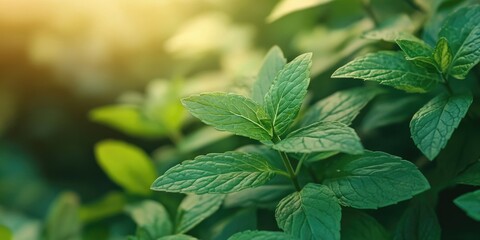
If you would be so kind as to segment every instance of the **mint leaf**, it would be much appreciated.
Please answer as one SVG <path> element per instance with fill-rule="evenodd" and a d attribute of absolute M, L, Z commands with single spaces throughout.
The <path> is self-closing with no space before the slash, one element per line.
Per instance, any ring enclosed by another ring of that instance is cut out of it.
<path fill-rule="evenodd" d="M 442 28 L 439 34 L 440 38 L 446 38 L 450 45 L 451 52 L 453 55 L 452 64 L 448 73 L 458 79 L 464 79 L 472 67 L 478 64 L 480 60 L 480 5 L 475 5 L 462 8 L 452 14 L 445 20 Z"/>
<path fill-rule="evenodd" d="M 335 151 L 353 154 L 359 154 L 363 153 L 363 146 L 362 146 L 359 138 L 353 129 L 342 123 L 338 122 L 318 122 L 292 132 L 286 136 L 286 138 L 275 144 L 273 148 L 284 152 L 307 153 L 329 151 Z"/>
<path fill-rule="evenodd" d="M 333 1 L 331 0 L 283 0 L 277 4 L 267 18 L 267 21 L 270 22 L 276 21 L 278 19 L 291 13 L 310 8 L 323 4 Z"/>
<path fill-rule="evenodd" d="M 433 57 L 439 69 L 443 74 L 447 73 L 449 67 L 452 61 L 452 55 L 449 48 L 448 41 L 443 37 L 442 36 L 437 43 L 433 53 Z"/>
<path fill-rule="evenodd" d="M 137 225 L 137 226 L 142 233 L 140 234 L 147 235 L 151 239 L 156 239 L 168 235 L 172 233 L 172 224 L 169 216 L 165 208 L 160 203 L 150 200 L 141 201 L 143 202 L 128 205 L 125 210 L 131 217 Z"/>
<path fill-rule="evenodd" d="M 444 94 L 434 98 L 425 105 L 418 111 L 414 115 L 410 123 L 410 131 L 413 139 L 418 148 L 419 148 L 428 159 L 433 160 L 445 146 L 456 128 L 466 114 L 472 102 L 472 96 L 468 94 L 449 96 Z"/>
<path fill-rule="evenodd" d="M 480 163 L 478 160 L 476 163 L 471 166 L 457 177 L 455 180 L 456 183 L 471 185 L 476 186 L 480 186 Z"/>
<path fill-rule="evenodd" d="M 406 210 L 397 226 L 393 240 L 408 240 L 412 239 L 431 240 L 441 240 L 441 230 L 439 222 L 434 209 L 432 208 L 431 204 L 422 199 L 423 200 L 417 201 L 412 201 L 412 203 Z"/>
<path fill-rule="evenodd" d="M 237 191 L 262 185 L 270 180 L 275 174 L 276 170 L 271 167 L 263 156 L 251 153 L 235 152 L 228 152 L 224 153 L 215 153 L 199 156 L 192 160 L 185 161 L 181 164 L 174 166 L 167 171 L 154 182 L 151 189 L 158 191 L 189 193 L 203 194 L 204 193 L 228 193 Z"/>
<path fill-rule="evenodd" d="M 416 65 L 413 61 L 406 61 L 402 53 L 401 52 L 379 51 L 381 52 L 367 54 L 366 56 L 358 58 L 338 69 L 333 73 L 332 78 L 350 78 L 361 79 L 369 81 L 375 81 L 381 84 L 391 86 L 395 88 L 409 92 L 427 92 L 436 85 L 439 80 L 437 73 L 431 72 L 424 68 Z"/>
<path fill-rule="evenodd" d="M 258 140 L 270 140 L 272 135 L 271 124 L 267 114 L 266 114 L 261 106 L 249 99 L 240 95 L 224 93 L 207 93 L 183 98 L 182 102 L 192 115 L 198 118 L 203 122 L 214 127 L 219 130 L 228 131 L 238 135 L 249 137 Z"/>
<path fill-rule="evenodd" d="M 409 39 L 398 39 L 395 41 L 405 54 L 407 60 L 418 60 L 429 63 L 434 64 L 434 62 L 431 57 L 433 53 L 433 48 L 431 47 L 421 40 L 417 39 L 413 40 Z"/>
<path fill-rule="evenodd" d="M 480 190 L 476 190 L 476 191 L 464 194 L 459 197 L 457 197 L 454 201 L 455 204 L 467 213 L 467 215 L 474 219 L 478 221 L 480 221 Z"/>
<path fill-rule="evenodd" d="M 175 231 L 177 233 L 184 233 L 188 231 L 194 227 L 199 223 L 209 216 L 217 211 L 220 207 L 224 199 L 225 195 L 217 194 L 210 194 L 196 195 L 192 194 L 186 196 L 181 203 L 178 208 L 177 213 L 177 217 Z"/>
<path fill-rule="evenodd" d="M 367 209 L 374 209 L 396 203 L 410 198 L 419 193 L 429 189 L 429 183 L 415 165 L 398 157 L 381 152 L 377 152 L 365 151 L 364 155 L 343 155 L 328 162 L 330 164 L 326 168 L 324 184 L 328 186 L 336 195 L 342 205 L 356 208 Z"/>
<path fill-rule="evenodd" d="M 379 240 L 390 240 L 391 238 L 389 234 L 385 228 L 374 218 L 367 214 L 357 210 L 349 209 L 344 209 L 342 213 L 341 226 L 341 240 L 373 240 L 371 239 Z"/>
<path fill-rule="evenodd" d="M 269 51 L 265 57 L 262 64 L 258 74 L 257 79 L 252 88 L 252 99 L 261 105 L 263 105 L 265 96 L 269 90 L 277 74 L 286 64 L 286 60 L 281 49 L 277 46 L 273 46 Z"/>
<path fill-rule="evenodd" d="M 187 235 L 182 234 L 178 234 L 176 235 L 172 235 L 161 237 L 157 239 L 154 240 L 197 240 L 197 238 Z"/>
<path fill-rule="evenodd" d="M 340 239 L 340 230 L 341 208 L 333 192 L 325 186 L 317 184 L 309 183 L 299 192 L 293 193 L 285 198 L 279 203 L 275 212 L 275 216 L 279 227 L 287 233 L 292 235 L 300 239 L 336 239 Z"/>
<path fill-rule="evenodd" d="M 147 154 L 141 149 L 133 145 L 121 141 L 113 140 L 106 140 L 96 144 L 95 149 L 95 153 L 97 161 L 101 168 L 109 177 L 113 181 L 122 187 L 127 191 L 135 194 L 146 195 L 152 194 L 149 188 L 151 182 L 155 180 L 157 174 L 155 170 L 155 167 Z"/>
<path fill-rule="evenodd" d="M 78 240 L 82 239 L 81 232 L 81 228 L 82 228 L 79 216 L 79 212 L 80 202 L 78 195 L 72 192 L 64 192 L 59 195 L 51 205 L 48 211 L 48 215 L 45 223 L 45 227 L 46 239 L 51 240 L 58 240 L 67 239 Z"/>
<path fill-rule="evenodd" d="M 345 124 L 349 126 L 359 113 L 361 109 L 365 107 L 369 101 L 382 92 L 380 89 L 374 88 L 365 88 L 357 88 L 339 91 L 315 103 L 305 114 L 300 124 L 302 126 L 306 126 L 316 122 L 325 121 L 337 121 Z"/>
<path fill-rule="evenodd" d="M 231 236 L 228 240 L 294 240 L 295 238 L 282 232 L 261 231 L 253 231 L 249 230 L 243 232 L 237 233 Z"/>
<path fill-rule="evenodd" d="M 83 223 L 90 223 L 108 218 L 116 215 L 124 210 L 125 205 L 127 201 L 125 193 L 120 192 L 112 192 L 108 193 L 100 199 L 92 203 L 87 204 L 83 204 L 79 210 L 79 217 Z"/>
<path fill-rule="evenodd" d="M 312 53 L 307 53 L 299 56 L 286 65 L 277 75 L 270 89 L 265 97 L 265 107 L 267 112 L 272 120 L 272 125 L 276 135 L 280 136 L 286 132 L 286 131 L 295 119 L 301 107 L 303 101 L 306 94 L 310 79 L 309 76 L 310 72 Z"/>

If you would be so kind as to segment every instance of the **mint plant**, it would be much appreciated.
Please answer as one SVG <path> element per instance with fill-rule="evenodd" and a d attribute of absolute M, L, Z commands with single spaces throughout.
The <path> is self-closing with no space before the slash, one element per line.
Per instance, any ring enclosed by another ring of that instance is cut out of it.
<path fill-rule="evenodd" d="M 210 125 L 221 131 L 226 131 L 260 141 L 261 145 L 254 145 L 234 151 L 201 155 L 192 160 L 188 160 L 171 168 L 153 182 L 151 190 L 195 194 L 235 194 L 261 187 L 280 177 L 288 179 L 293 187 L 289 190 L 285 191 L 275 208 L 275 218 L 278 226 L 284 232 L 260 231 L 249 231 L 233 235 L 230 239 L 340 239 L 342 208 L 374 209 L 393 204 L 407 199 L 430 188 L 429 183 L 419 170 L 410 162 L 386 153 L 365 150 L 354 129 L 348 126 L 366 104 L 374 97 L 383 91 L 373 88 L 361 88 L 342 91 L 316 103 L 303 114 L 299 114 L 309 85 L 309 74 L 312 54 L 302 54 L 290 62 L 286 63 L 280 48 L 274 47 L 268 53 L 260 70 L 257 80 L 253 85 L 251 97 L 230 93 L 205 93 L 184 98 L 182 102 L 189 112 L 206 124 Z M 256 197 L 262 197 L 266 192 L 261 190 L 256 193 Z"/>

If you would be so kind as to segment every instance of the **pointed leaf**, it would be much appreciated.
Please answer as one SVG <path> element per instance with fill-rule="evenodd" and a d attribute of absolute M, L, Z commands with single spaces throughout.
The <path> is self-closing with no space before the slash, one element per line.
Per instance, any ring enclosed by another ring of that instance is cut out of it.
<path fill-rule="evenodd" d="M 228 240 L 294 240 L 295 238 L 282 232 L 261 231 L 254 231 L 248 230 L 250 231 L 246 231 L 238 233 L 237 233 L 231 236 Z"/>
<path fill-rule="evenodd" d="M 277 46 L 273 46 L 269 51 L 265 57 L 263 61 L 262 66 L 259 71 L 256 81 L 253 86 L 252 99 L 261 105 L 263 105 L 265 96 L 269 90 L 277 74 L 286 64 L 286 60 L 281 49 Z"/>
<path fill-rule="evenodd" d="M 299 111 L 305 96 L 307 92 L 307 88 L 309 84 L 310 78 L 309 79 L 312 54 L 308 53 L 299 56 L 285 66 L 277 75 L 269 91 L 265 97 L 265 104 L 266 110 L 272 120 L 273 129 L 278 136 L 280 136 L 288 129 L 295 119 Z"/>
<path fill-rule="evenodd" d="M 467 193 L 458 197 L 454 200 L 454 203 L 463 210 L 472 218 L 478 221 L 480 221 L 480 190 L 478 190 L 473 192 Z"/>
<path fill-rule="evenodd" d="M 456 183 L 471 185 L 476 186 L 480 186 L 480 163 L 478 160 L 476 163 L 471 166 L 457 177 L 455 180 Z"/>
<path fill-rule="evenodd" d="M 338 69 L 333 73 L 332 78 L 350 78 L 361 79 L 369 81 L 375 81 L 381 84 L 391 86 L 395 88 L 409 92 L 426 92 L 435 86 L 438 81 L 438 73 L 430 72 L 426 69 L 417 65 L 411 61 L 406 61 L 402 53 L 398 52 L 380 51 L 380 52 L 368 54 L 366 56 L 358 58 Z"/>
<path fill-rule="evenodd" d="M 433 48 L 428 45 L 424 42 L 420 40 L 400 39 L 398 39 L 395 41 L 405 54 L 407 60 L 418 60 L 433 64 L 434 64 L 434 62 L 431 57 L 433 53 Z"/>
<path fill-rule="evenodd" d="M 390 240 L 391 238 L 389 234 L 385 228 L 374 218 L 367 214 L 361 211 L 350 209 L 346 209 L 342 211 L 341 230 L 341 240 L 373 240 L 371 239 L 379 240 Z"/>
<path fill-rule="evenodd" d="M 448 40 L 453 58 L 449 73 L 456 78 L 460 79 L 464 79 L 467 75 L 471 68 L 478 64 L 480 60 L 480 5 L 476 4 L 476 5 L 465 7 L 453 13 L 445 20 L 442 28 L 439 34 L 440 38 L 444 37 Z"/>
<path fill-rule="evenodd" d="M 452 61 L 452 55 L 449 48 L 448 41 L 443 37 L 438 41 L 433 53 L 433 57 L 439 69 L 442 73 L 447 73 L 449 67 Z"/>
<path fill-rule="evenodd" d="M 251 100 L 240 95 L 224 93 L 208 93 L 206 94 L 195 95 L 182 99 L 182 102 L 192 115 L 198 118 L 203 122 L 214 127 L 219 130 L 228 131 L 238 135 L 249 137 L 258 140 L 270 140 L 272 132 L 270 128 L 270 121 L 267 114 L 264 112 L 263 108 Z"/>
<path fill-rule="evenodd" d="M 329 187 L 336 195 L 342 205 L 356 208 L 367 209 L 374 209 L 396 203 L 410 198 L 419 193 L 429 189 L 429 183 L 415 165 L 398 157 L 381 152 L 377 152 L 365 151 L 364 155 L 344 155 L 329 161 L 325 174 L 325 179 L 323 183 Z"/>
<path fill-rule="evenodd" d="M 437 217 L 435 211 L 429 203 L 423 200 L 414 202 L 410 205 L 401 218 L 394 235 L 394 240 L 408 240 L 412 239 L 427 240 L 441 240 L 441 228 Z"/>
<path fill-rule="evenodd" d="M 177 218 L 175 232 L 178 233 L 183 233 L 187 232 L 219 209 L 226 195 L 218 194 L 210 194 L 196 195 L 192 194 L 186 196 L 181 203 L 177 211 Z"/>
<path fill-rule="evenodd" d="M 275 174 L 276 170 L 271 167 L 266 159 L 260 155 L 251 153 L 235 152 L 228 152 L 224 153 L 215 153 L 199 156 L 192 160 L 185 161 L 181 164 L 177 165 L 170 169 L 157 179 L 152 186 L 152 190 L 161 191 L 202 194 L 205 193 L 227 193 L 239 191 L 243 189 L 250 188 L 262 185 L 270 180 Z"/>
<path fill-rule="evenodd" d="M 465 94 L 463 95 L 457 95 L 449 97 L 448 95 L 441 95 L 436 97 L 430 101 L 418 111 L 413 117 L 410 123 L 410 132 L 415 143 L 428 159 L 433 160 L 445 146 L 456 128 L 466 114 L 472 102 L 472 96 Z"/>
<path fill-rule="evenodd" d="M 137 227 L 143 232 L 140 234 L 147 235 L 151 239 L 156 239 L 168 235 L 172 233 L 172 224 L 169 216 L 164 206 L 157 202 L 150 200 L 141 201 L 143 202 L 128 205 L 125 210 L 131 217 L 137 225 Z"/>
<path fill-rule="evenodd" d="M 331 0 L 283 0 L 277 4 L 267 18 L 267 22 L 272 22 L 278 19 L 291 13 L 310 8 L 323 4 L 333 1 Z"/>

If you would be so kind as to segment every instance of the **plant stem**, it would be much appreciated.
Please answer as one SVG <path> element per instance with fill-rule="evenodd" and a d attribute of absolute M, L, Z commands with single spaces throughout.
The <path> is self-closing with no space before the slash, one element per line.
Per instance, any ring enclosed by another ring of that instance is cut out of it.
<path fill-rule="evenodd" d="M 362 4 L 363 7 L 366 13 L 373 22 L 376 27 L 380 26 L 379 25 L 379 22 L 375 14 L 372 9 L 370 0 L 361 0 Z"/>
<path fill-rule="evenodd" d="M 294 171 L 288 156 L 285 152 L 279 151 L 278 152 L 282 159 L 286 169 L 287 169 L 289 176 L 290 174 L 290 179 L 292 180 L 293 184 L 297 191 L 300 191 L 301 189 L 297 179 L 297 177 Z"/>
<path fill-rule="evenodd" d="M 297 177 L 300 171 L 304 161 L 308 156 L 308 154 L 303 154 L 300 159 L 298 165 L 296 167 L 295 171 L 295 175 L 297 175 Z"/>
<path fill-rule="evenodd" d="M 453 91 L 448 80 L 448 76 L 447 78 L 444 74 L 440 73 L 441 77 L 441 78 L 443 81 L 443 83 L 450 95 L 453 95 Z"/>

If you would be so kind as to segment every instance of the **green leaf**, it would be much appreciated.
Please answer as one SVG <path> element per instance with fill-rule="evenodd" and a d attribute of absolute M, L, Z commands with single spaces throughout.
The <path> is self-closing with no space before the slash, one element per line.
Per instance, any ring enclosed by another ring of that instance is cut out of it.
<path fill-rule="evenodd" d="M 363 147 L 358 136 L 353 129 L 342 123 L 338 122 L 318 122 L 294 131 L 287 135 L 287 137 L 274 145 L 273 148 L 285 152 L 308 153 L 314 152 L 335 151 L 353 154 L 359 154 L 363 153 Z"/>
<path fill-rule="evenodd" d="M 338 69 L 333 73 L 332 78 L 352 78 L 378 82 L 381 84 L 391 86 L 395 88 L 409 92 L 427 92 L 437 84 L 439 80 L 437 73 L 431 72 L 424 68 L 416 65 L 413 61 L 406 61 L 402 53 L 401 52 L 379 51 L 381 52 L 367 54 L 366 56 L 358 58 Z"/>
<path fill-rule="evenodd" d="M 187 235 L 182 234 L 178 234 L 176 235 L 172 235 L 161 237 L 155 240 L 197 240 L 197 238 Z"/>
<path fill-rule="evenodd" d="M 255 231 L 247 230 L 249 231 L 240 232 L 235 234 L 231 236 L 228 240 L 294 240 L 295 238 L 282 232 L 261 231 Z"/>
<path fill-rule="evenodd" d="M 138 228 L 143 228 L 143 234 L 148 235 L 150 239 L 156 239 L 161 237 L 166 236 L 172 233 L 172 224 L 169 217 L 168 213 L 164 207 L 160 203 L 150 200 L 145 200 L 139 203 L 131 204 L 126 206 L 125 210 L 132 218 L 137 225 Z"/>
<path fill-rule="evenodd" d="M 1 225 L 0 226 L 0 239 L 5 240 L 11 240 L 13 237 L 13 235 L 10 229 L 5 226 Z"/>
<path fill-rule="evenodd" d="M 342 211 L 341 230 L 341 240 L 371 240 L 373 239 L 378 240 L 387 240 L 391 239 L 386 229 L 374 218 L 367 214 L 357 210 L 350 209 L 346 209 Z"/>
<path fill-rule="evenodd" d="M 141 195 L 147 195 L 151 194 L 149 187 L 151 183 L 155 180 L 157 174 L 154 166 L 148 155 L 141 149 L 133 145 L 121 141 L 113 140 L 105 140 L 96 144 L 95 149 L 96 158 L 98 163 L 102 169 L 109 177 L 113 181 L 129 192 Z"/>
<path fill-rule="evenodd" d="M 184 106 L 189 110 L 191 114 L 198 118 L 203 122 L 214 127 L 219 130 L 228 131 L 238 135 L 249 137 L 258 140 L 271 140 L 272 134 L 270 119 L 261 106 L 249 99 L 240 95 L 224 93 L 207 93 L 188 97 L 181 100 Z"/>
<path fill-rule="evenodd" d="M 301 107 L 303 101 L 306 94 L 310 79 L 309 76 L 310 72 L 312 53 L 307 53 L 299 56 L 285 66 L 277 75 L 270 89 L 265 97 L 265 104 L 266 110 L 272 120 L 272 125 L 275 133 L 279 136 L 286 132 L 295 119 Z"/>
<path fill-rule="evenodd" d="M 300 124 L 301 126 L 305 126 L 322 121 L 337 121 L 345 124 L 350 125 L 355 118 L 364 107 L 376 96 L 382 92 L 382 90 L 375 88 L 364 88 L 362 87 L 339 91 L 321 100 L 313 105 L 305 114 Z"/>
<path fill-rule="evenodd" d="M 119 192 L 110 192 L 97 201 L 86 205 L 82 205 L 79 212 L 81 221 L 84 223 L 88 223 L 101 220 L 109 217 L 113 216 L 122 212 L 126 203 L 126 198 L 124 194 Z"/>
<path fill-rule="evenodd" d="M 176 146 L 180 152 L 185 153 L 190 153 L 195 152 L 204 147 L 208 146 L 212 144 L 233 135 L 229 132 L 219 131 L 210 126 L 206 126 L 202 128 L 197 130 L 182 138 L 180 142 Z"/>
<path fill-rule="evenodd" d="M 427 240 L 441 240 L 441 228 L 437 217 L 435 211 L 430 204 L 424 200 L 420 201 L 413 201 L 401 218 L 401 219 L 397 226 L 393 240 L 408 240 L 412 239 Z"/>
<path fill-rule="evenodd" d="M 445 94 L 435 97 L 418 111 L 414 115 L 410 123 L 410 131 L 413 139 L 418 148 L 419 148 L 428 159 L 433 160 L 445 146 L 456 128 L 466 114 L 472 102 L 472 96 L 468 94 L 449 96 Z"/>
<path fill-rule="evenodd" d="M 317 184 L 309 183 L 299 192 L 293 193 L 282 200 L 277 207 L 275 214 L 276 219 L 279 227 L 289 234 L 303 240 L 314 239 L 323 239 L 327 240 L 334 239 L 340 239 L 340 230 L 341 208 L 333 192 L 325 186 Z"/>
<path fill-rule="evenodd" d="M 45 227 L 46 233 L 46 240 L 62 240 L 67 239 L 78 240 L 82 239 L 81 234 L 81 225 L 79 215 L 79 210 L 80 202 L 78 197 L 75 193 L 71 192 L 64 192 L 59 195 L 52 204 L 49 209 Z"/>
<path fill-rule="evenodd" d="M 432 58 L 432 57 L 434 50 L 433 48 L 428 45 L 424 42 L 420 40 L 400 39 L 398 39 L 395 41 L 405 54 L 407 60 L 417 60 L 428 63 L 434 65 L 436 64 Z"/>
<path fill-rule="evenodd" d="M 161 191 L 202 194 L 205 193 L 228 193 L 237 191 L 262 185 L 270 180 L 275 174 L 276 170 L 271 167 L 263 156 L 251 153 L 235 152 L 228 152 L 224 153 L 215 153 L 199 156 L 192 160 L 185 161 L 181 164 L 177 165 L 170 169 L 157 179 L 152 186 L 152 190 Z"/>
<path fill-rule="evenodd" d="M 274 46 L 268 52 L 264 59 L 256 80 L 252 88 L 252 99 L 261 105 L 263 105 L 265 96 L 269 90 L 277 74 L 286 64 L 286 60 L 281 50 L 278 46 Z"/>
<path fill-rule="evenodd" d="M 277 4 L 267 18 L 267 21 L 271 23 L 287 15 L 292 13 L 324 4 L 333 1 L 331 0 L 283 0 Z"/>
<path fill-rule="evenodd" d="M 458 176 L 455 180 L 456 183 L 471 185 L 476 186 L 480 186 L 480 163 L 478 160 L 476 163 L 471 166 Z"/>
<path fill-rule="evenodd" d="M 464 79 L 467 75 L 471 68 L 478 64 L 480 60 L 480 5 L 476 4 L 476 5 L 465 7 L 453 13 L 445 20 L 438 37 L 447 39 L 450 46 L 451 52 L 453 55 L 452 63 L 449 72 L 449 74 L 459 79 Z"/>
<path fill-rule="evenodd" d="M 362 209 L 374 209 L 396 203 L 410 198 L 419 193 L 429 189 L 429 183 L 415 165 L 398 157 L 381 152 L 377 152 L 365 151 L 364 155 L 343 155 L 328 162 L 329 165 L 326 167 L 324 184 L 328 186 L 336 195 L 342 205 Z"/>
<path fill-rule="evenodd" d="M 476 191 L 464 194 L 459 197 L 457 197 L 454 201 L 455 204 L 467 213 L 467 215 L 476 220 L 476 221 L 480 221 L 480 190 L 476 190 Z"/>
<path fill-rule="evenodd" d="M 210 194 L 198 195 L 190 194 L 185 197 L 179 206 L 177 212 L 177 218 L 175 230 L 176 233 L 183 233 L 187 232 L 219 209 L 226 195 L 216 194 Z"/>
<path fill-rule="evenodd" d="M 433 53 L 433 57 L 440 71 L 445 74 L 447 72 L 452 61 L 452 55 L 449 48 L 448 41 L 443 37 L 442 36 L 437 43 Z"/>

